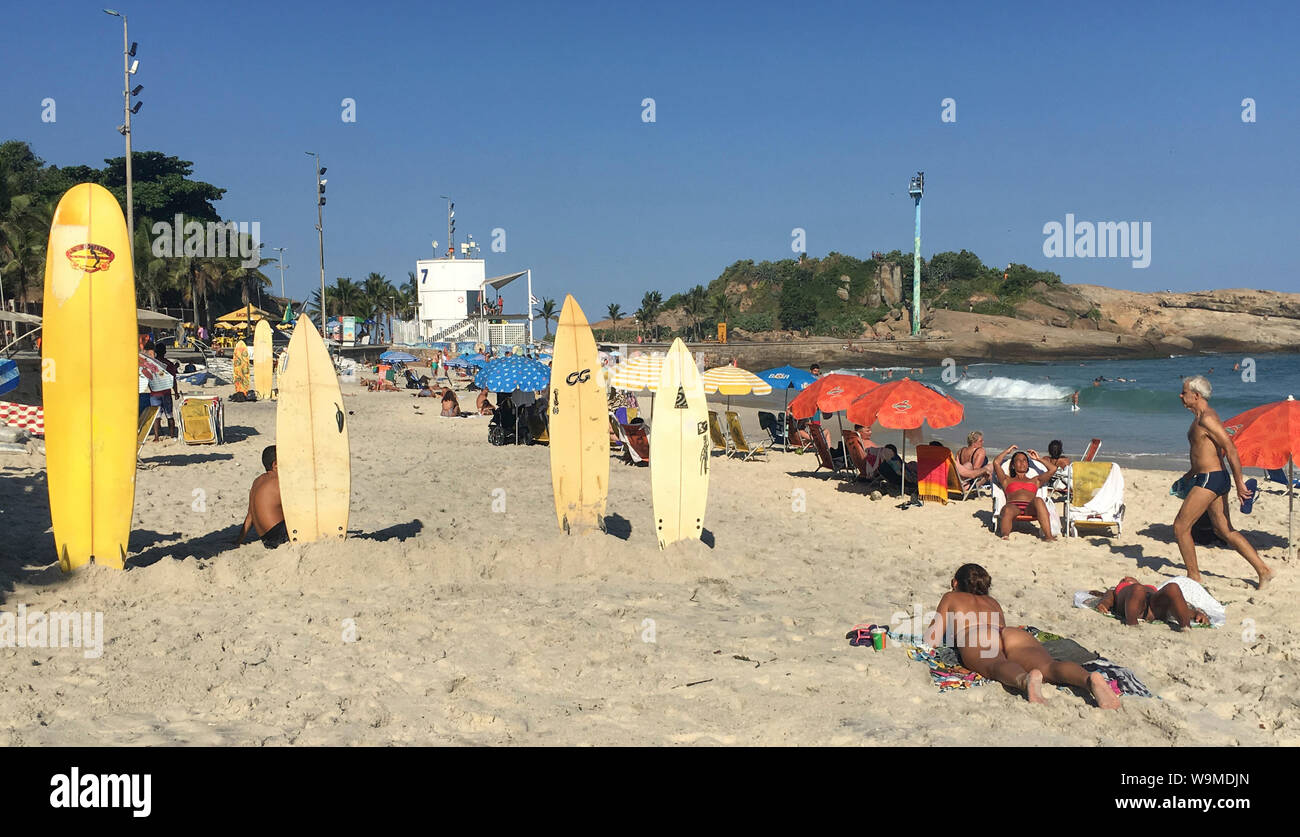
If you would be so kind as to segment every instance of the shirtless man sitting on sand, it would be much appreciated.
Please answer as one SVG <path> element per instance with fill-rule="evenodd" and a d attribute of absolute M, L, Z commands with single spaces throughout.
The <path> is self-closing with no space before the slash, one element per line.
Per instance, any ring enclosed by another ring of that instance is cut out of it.
<path fill-rule="evenodd" d="M 1177 620 L 1180 630 L 1188 628 L 1192 624 L 1209 624 L 1210 620 L 1204 610 L 1190 606 L 1186 601 L 1178 584 L 1168 584 L 1158 590 L 1155 586 L 1138 583 L 1135 578 L 1129 576 L 1124 578 L 1114 587 L 1105 592 L 1095 607 L 1100 613 L 1117 615 L 1125 625 L 1136 626 L 1139 619 L 1150 621 L 1165 621 L 1172 617 Z"/>
<path fill-rule="evenodd" d="M 255 479 L 249 494 L 249 507 L 242 529 L 236 541 L 236 545 L 242 544 L 254 525 L 265 547 L 274 548 L 287 542 L 288 537 L 281 500 L 278 478 L 278 466 L 275 444 L 264 448 L 262 459 L 266 471 Z"/>
<path fill-rule="evenodd" d="M 990 596 L 991 578 L 985 569 L 976 564 L 965 564 L 958 569 L 951 581 L 952 592 L 946 593 L 939 602 L 934 620 L 927 630 L 926 642 L 935 646 L 942 644 L 956 645 L 963 665 L 984 677 L 1025 693 L 1030 703 L 1043 703 L 1042 686 L 1044 682 L 1086 689 L 1102 709 L 1118 709 L 1120 700 L 1102 674 L 1088 672 L 1076 663 L 1053 660 L 1037 639 L 1023 629 L 1006 626 L 1003 612 L 998 602 Z"/>
<path fill-rule="evenodd" d="M 1195 417 L 1187 433 L 1190 449 L 1191 469 L 1186 474 L 1194 480 L 1172 526 L 1189 579 L 1202 582 L 1191 531 L 1193 526 L 1207 510 L 1216 534 L 1244 557 L 1258 575 L 1257 587 L 1261 589 L 1273 578 L 1274 572 L 1264 564 L 1253 547 L 1241 533 L 1232 528 L 1229 516 L 1227 494 L 1234 485 L 1238 499 L 1244 503 L 1253 493 L 1246 488 L 1236 447 L 1209 401 L 1212 391 L 1211 384 L 1205 377 L 1197 375 L 1184 379 L 1180 399 L 1184 405 Z M 1226 455 L 1232 475 L 1224 469 L 1223 459 Z"/>

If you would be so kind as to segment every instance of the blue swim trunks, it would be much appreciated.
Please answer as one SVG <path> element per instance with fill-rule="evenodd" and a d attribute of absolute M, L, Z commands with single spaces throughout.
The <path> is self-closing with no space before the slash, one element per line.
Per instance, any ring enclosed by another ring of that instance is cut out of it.
<path fill-rule="evenodd" d="M 1212 472 L 1193 474 L 1192 479 L 1192 485 L 1210 490 L 1219 496 L 1226 495 L 1231 488 L 1231 481 L 1227 472 L 1222 470 Z"/>

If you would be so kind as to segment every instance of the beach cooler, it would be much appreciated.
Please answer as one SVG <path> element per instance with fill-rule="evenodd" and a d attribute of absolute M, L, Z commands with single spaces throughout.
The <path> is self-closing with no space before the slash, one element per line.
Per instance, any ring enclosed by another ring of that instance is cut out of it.
<path fill-rule="evenodd" d="M 224 413 L 221 398 L 213 396 L 187 396 L 181 397 L 180 410 L 180 428 L 182 441 L 188 445 L 211 444 L 219 444 L 224 442 Z"/>

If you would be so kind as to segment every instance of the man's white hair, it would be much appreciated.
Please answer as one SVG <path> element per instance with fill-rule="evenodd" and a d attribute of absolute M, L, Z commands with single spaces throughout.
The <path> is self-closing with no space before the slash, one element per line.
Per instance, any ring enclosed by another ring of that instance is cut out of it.
<path fill-rule="evenodd" d="M 1211 396 L 1212 392 L 1212 386 L 1209 380 L 1205 377 L 1201 375 L 1197 375 L 1187 377 L 1183 379 L 1183 385 L 1185 389 L 1195 393 L 1208 400 Z"/>

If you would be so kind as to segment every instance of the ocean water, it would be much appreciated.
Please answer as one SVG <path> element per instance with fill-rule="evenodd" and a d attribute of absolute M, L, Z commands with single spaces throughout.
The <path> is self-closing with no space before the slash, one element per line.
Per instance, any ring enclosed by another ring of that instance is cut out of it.
<path fill-rule="evenodd" d="M 1130 467 L 1182 470 L 1188 466 L 1186 432 L 1193 417 L 1178 400 L 1183 376 L 1205 374 L 1214 388 L 1210 403 L 1224 420 L 1259 405 L 1300 395 L 1300 353 L 1241 356 L 1202 354 L 1155 359 L 1015 364 L 980 363 L 954 369 L 957 375 L 966 375 L 955 382 L 944 381 L 942 366 L 924 366 L 920 376 L 895 367 L 893 380 L 906 375 L 935 387 L 964 404 L 965 418 L 956 427 L 922 431 L 925 442 L 938 437 L 955 450 L 963 444 L 969 430 L 983 430 L 988 450 L 996 452 L 1012 443 L 1045 452 L 1050 439 L 1061 439 L 1067 455 L 1078 457 L 1092 437 L 1103 439 L 1102 458 Z M 885 367 L 836 369 L 884 381 Z M 873 438 L 881 444 L 900 431 L 877 430 Z M 1078 390 L 1080 410 L 1071 412 L 1069 398 Z M 1099 376 L 1107 380 L 1093 386 Z"/>

